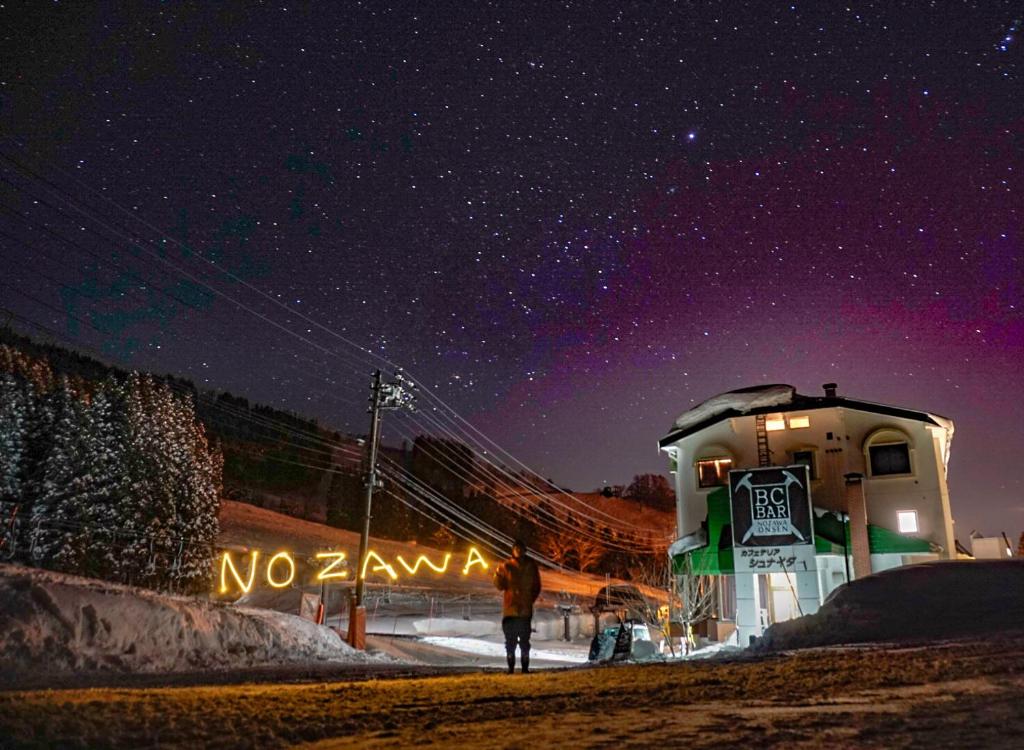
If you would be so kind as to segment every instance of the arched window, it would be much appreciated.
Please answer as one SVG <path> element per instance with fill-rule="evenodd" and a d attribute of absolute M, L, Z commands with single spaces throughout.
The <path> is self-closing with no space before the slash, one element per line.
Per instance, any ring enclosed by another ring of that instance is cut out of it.
<path fill-rule="evenodd" d="M 902 431 L 892 428 L 884 428 L 874 432 L 866 439 L 864 449 L 869 476 L 873 477 L 894 476 L 908 476 L 913 475 L 913 444 L 909 437 Z"/>

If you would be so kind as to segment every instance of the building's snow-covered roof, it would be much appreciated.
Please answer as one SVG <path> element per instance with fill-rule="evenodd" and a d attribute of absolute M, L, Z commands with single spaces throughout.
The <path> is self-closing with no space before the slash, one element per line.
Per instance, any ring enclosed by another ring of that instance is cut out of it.
<path fill-rule="evenodd" d="M 943 448 L 944 459 L 948 461 L 949 447 L 954 429 L 953 420 L 934 414 L 888 405 L 836 396 L 833 389 L 823 396 L 809 396 L 797 393 L 794 386 L 783 384 L 770 384 L 739 389 L 715 396 L 686 411 L 676 419 L 669 434 L 659 441 L 660 447 L 664 448 L 679 440 L 728 418 L 768 413 L 802 411 L 821 408 L 840 407 L 881 414 L 928 423 L 942 429 L 945 437 Z"/>
<path fill-rule="evenodd" d="M 794 386 L 780 384 L 740 389 L 715 396 L 686 411 L 675 420 L 672 430 L 684 430 L 727 412 L 735 412 L 745 414 L 755 409 L 787 405 L 791 403 L 796 393 Z"/>

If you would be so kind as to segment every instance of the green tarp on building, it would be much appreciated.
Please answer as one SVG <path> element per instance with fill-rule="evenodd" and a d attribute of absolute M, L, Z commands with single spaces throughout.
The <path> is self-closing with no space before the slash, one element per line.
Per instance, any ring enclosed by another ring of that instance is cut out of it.
<path fill-rule="evenodd" d="M 720 487 L 708 494 L 707 538 L 709 543 L 706 547 L 673 557 L 673 573 L 678 574 L 688 573 L 704 575 L 734 574 L 734 570 L 729 499 L 728 488 Z M 925 540 L 909 537 L 887 529 L 868 524 L 869 547 L 872 554 L 918 554 L 932 552 L 931 544 Z M 843 554 L 843 540 L 844 526 L 849 547 L 849 529 L 834 513 L 826 512 L 820 516 L 816 513 L 814 520 L 816 554 Z"/>

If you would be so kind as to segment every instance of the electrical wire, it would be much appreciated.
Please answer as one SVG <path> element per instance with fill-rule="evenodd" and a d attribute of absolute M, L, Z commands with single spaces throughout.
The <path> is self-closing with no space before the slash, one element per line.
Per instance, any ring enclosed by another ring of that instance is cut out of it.
<path fill-rule="evenodd" d="M 276 323 L 265 316 L 225 294 L 206 284 L 193 275 L 177 267 L 172 264 L 168 264 L 177 271 L 188 278 L 192 279 L 196 283 L 201 284 L 215 293 L 233 303 L 238 307 L 257 316 L 267 323 L 274 326 L 280 330 L 296 337 L 303 342 L 314 346 L 324 353 L 333 356 L 339 356 L 336 351 L 327 349 L 316 344 L 305 337 L 295 333 L 289 329 Z M 299 313 L 283 303 L 273 298 L 260 290 L 253 287 L 224 269 L 218 269 L 230 276 L 236 281 L 242 282 L 246 286 L 256 291 L 262 296 L 275 304 L 284 308 L 291 314 L 296 315 L 301 318 L 323 330 L 327 331 L 343 342 L 355 347 L 361 352 L 382 361 L 390 363 L 385 359 L 376 354 L 357 345 L 339 334 L 330 330 L 304 315 Z M 65 198 L 69 205 L 78 212 L 99 223 L 109 231 L 117 232 L 117 230 L 102 222 L 93 217 L 89 217 L 88 214 Z M 455 411 L 449 407 L 435 395 L 424 385 L 420 386 L 426 391 L 431 394 L 436 401 L 441 404 L 445 411 L 446 415 L 451 421 L 451 417 L 446 413 Z M 448 434 L 457 436 L 457 433 L 441 424 L 438 420 L 434 420 L 436 425 L 444 430 Z M 27 170 L 32 174 L 39 179 L 41 179 L 49 185 L 56 191 L 56 186 L 51 183 L 30 170 Z M 621 521 L 607 514 L 602 514 L 610 521 L 616 525 L 620 525 Z M 471 428 L 477 433 L 485 438 L 487 438 L 477 430 L 455 413 L 455 416 Z M 577 509 L 577 512 L 591 519 L 596 518 L 586 510 L 582 510 Z M 220 268 L 215 263 L 199 256 L 202 260 L 215 267 Z M 573 497 L 556 486 L 556 490 L 560 492 L 567 497 L 571 498 Z M 488 455 L 486 448 L 479 452 L 484 456 Z M 514 479 L 522 484 L 523 480 L 518 477 Z M 514 478 L 507 472 L 504 473 L 511 479 Z M 491 441 L 489 442 L 499 448 L 501 447 Z M 529 470 L 525 465 L 520 463 L 520 465 Z M 129 213 L 133 218 L 140 219 Z M 492 463 L 488 460 L 485 460 L 488 464 Z M 116 206 L 117 205 L 107 199 L 111 203 Z M 120 210 L 127 212 L 125 208 Z M 158 257 L 157 260 L 165 260 Z M 478 442 L 474 438 L 474 442 Z M 495 468 L 499 468 L 495 464 Z M 553 483 L 549 483 L 554 487 Z"/>

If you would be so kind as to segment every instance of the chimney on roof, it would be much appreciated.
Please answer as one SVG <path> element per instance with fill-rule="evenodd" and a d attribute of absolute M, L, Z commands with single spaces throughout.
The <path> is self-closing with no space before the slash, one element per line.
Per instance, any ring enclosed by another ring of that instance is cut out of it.
<path fill-rule="evenodd" d="M 837 384 L 835 383 L 827 383 L 822 386 L 824 390 L 826 398 L 836 398 Z"/>

